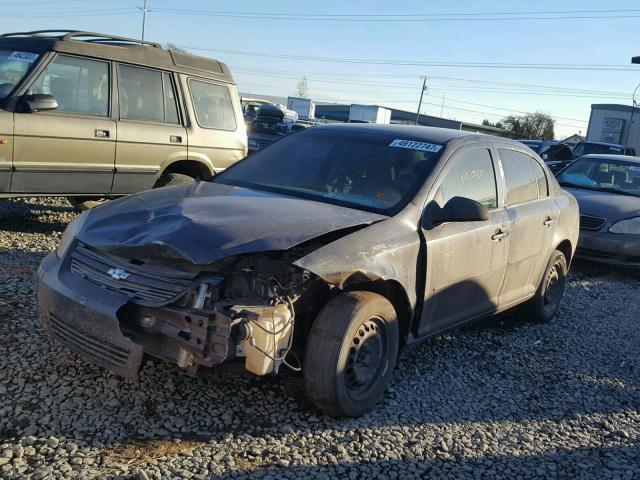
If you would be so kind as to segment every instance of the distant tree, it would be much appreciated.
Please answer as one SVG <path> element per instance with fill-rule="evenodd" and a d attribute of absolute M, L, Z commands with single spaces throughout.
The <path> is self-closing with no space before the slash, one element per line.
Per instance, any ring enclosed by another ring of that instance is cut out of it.
<path fill-rule="evenodd" d="M 308 83 L 306 77 L 304 77 L 297 83 L 296 90 L 297 96 L 300 98 L 306 98 L 309 92 L 309 88 Z"/>
<path fill-rule="evenodd" d="M 184 53 L 189 53 L 184 49 L 179 47 L 172 43 L 166 43 L 165 46 L 166 49 L 169 50 Z"/>
<path fill-rule="evenodd" d="M 504 129 L 508 131 L 511 137 L 516 138 L 538 140 L 553 140 L 555 135 L 554 128 L 555 121 L 550 115 L 540 112 L 536 112 L 520 116 L 509 116 L 504 118 L 501 122 Z"/>
<path fill-rule="evenodd" d="M 482 124 L 483 126 L 487 126 L 491 127 L 500 128 L 500 129 L 504 128 L 503 124 L 499 121 L 494 123 L 490 121 L 487 119 L 483 119 Z"/>

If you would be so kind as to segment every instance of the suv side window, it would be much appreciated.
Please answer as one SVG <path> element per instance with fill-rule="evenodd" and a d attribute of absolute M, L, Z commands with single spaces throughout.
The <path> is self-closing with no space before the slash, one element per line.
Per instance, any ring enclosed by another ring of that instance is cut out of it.
<path fill-rule="evenodd" d="M 178 111 L 172 81 L 169 74 L 154 70 L 119 64 L 118 69 L 118 82 L 120 117 L 122 119 L 138 120 L 174 124 L 179 123 Z"/>
<path fill-rule="evenodd" d="M 538 188 L 538 198 L 542 198 L 548 196 L 548 186 L 546 176 L 544 171 L 540 164 L 537 161 L 530 157 L 530 159 L 533 169 L 534 176 L 535 176 Z"/>
<path fill-rule="evenodd" d="M 54 111 L 58 112 L 107 117 L 109 113 L 109 64 L 106 62 L 62 55 L 57 55 L 46 68 L 29 91 L 34 94 L 50 94 L 57 100 L 59 107 Z"/>
<path fill-rule="evenodd" d="M 497 208 L 497 194 L 495 173 L 490 150 L 482 148 L 470 150 L 454 155 L 447 163 L 448 170 L 436 193 L 434 199 L 442 208 L 450 198 L 458 196 L 473 199 L 484 205 L 490 210 Z"/>
<path fill-rule="evenodd" d="M 237 127 L 232 103 L 228 88 L 224 86 L 193 79 L 189 79 L 189 87 L 194 108 L 197 122 L 201 127 L 205 128 L 227 130 L 235 130 Z"/>
<path fill-rule="evenodd" d="M 513 205 L 523 203 L 534 200 L 538 198 L 538 181 L 533 169 L 530 156 L 517 151 L 504 149 L 499 149 L 499 153 L 501 158 L 504 172 L 507 190 L 507 205 Z"/>

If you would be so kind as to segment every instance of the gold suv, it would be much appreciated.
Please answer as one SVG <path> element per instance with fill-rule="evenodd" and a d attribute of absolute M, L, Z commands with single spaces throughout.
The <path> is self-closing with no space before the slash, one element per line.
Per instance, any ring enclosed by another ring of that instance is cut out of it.
<path fill-rule="evenodd" d="M 33 31 L 0 35 L 0 198 L 45 195 L 67 196 L 73 204 L 85 208 L 93 206 L 102 199 L 167 185 L 207 178 L 245 156 L 247 149 L 247 137 L 236 87 L 227 65 L 215 60 L 163 48 L 156 43 L 87 32 L 69 31 Z"/>

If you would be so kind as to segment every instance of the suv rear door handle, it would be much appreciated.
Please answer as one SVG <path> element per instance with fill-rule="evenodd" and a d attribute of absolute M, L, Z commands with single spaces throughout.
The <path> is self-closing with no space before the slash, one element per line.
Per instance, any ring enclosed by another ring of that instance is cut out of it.
<path fill-rule="evenodd" d="M 547 217 L 543 223 L 544 226 L 546 227 L 550 227 L 554 220 L 552 217 Z"/>
<path fill-rule="evenodd" d="M 170 142 L 173 143 L 182 143 L 182 137 L 180 136 L 173 135 L 171 136 L 170 137 Z"/>
<path fill-rule="evenodd" d="M 505 232 L 501 230 L 498 230 L 497 232 L 492 235 L 491 239 L 494 241 L 498 241 L 498 242 L 505 238 L 509 235 L 508 232 Z"/>

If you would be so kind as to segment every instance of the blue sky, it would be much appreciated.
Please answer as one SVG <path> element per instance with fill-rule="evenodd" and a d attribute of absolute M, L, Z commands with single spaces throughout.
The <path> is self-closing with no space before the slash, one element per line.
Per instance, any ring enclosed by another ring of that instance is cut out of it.
<path fill-rule="evenodd" d="M 505 115 L 528 111 L 541 110 L 557 117 L 556 127 L 557 137 L 585 131 L 591 103 L 630 103 L 633 90 L 640 81 L 640 65 L 633 69 L 629 58 L 640 53 L 640 3 L 636 1 L 517 1 L 495 0 L 473 1 L 401 1 L 389 2 L 325 0 L 318 2 L 284 0 L 262 1 L 149 0 L 146 39 L 196 48 L 192 52 L 217 58 L 229 64 L 241 91 L 285 96 L 294 94 L 296 84 L 304 74 L 307 78 L 311 97 L 315 99 L 375 103 L 413 110 L 417 107 L 422 75 L 429 77 L 423 113 L 440 115 L 443 95 L 444 101 L 443 116 L 478 123 L 485 117 L 495 122 Z M 0 0 L 0 31 L 54 28 L 73 28 L 140 37 L 142 0 Z M 223 17 L 209 12 L 253 12 L 275 14 L 341 15 L 346 14 L 391 15 L 574 11 L 575 10 L 639 10 L 630 12 L 580 14 L 584 16 L 616 15 L 622 18 L 493 21 L 479 20 L 425 22 L 315 21 Z M 246 52 L 347 59 L 422 62 L 482 62 L 611 65 L 621 65 L 632 71 L 603 71 L 511 69 L 346 63 L 247 55 Z M 543 89 L 537 86 L 559 87 L 564 90 Z M 501 85 L 505 83 L 523 84 L 536 86 Z M 200 50 L 232 50 L 240 53 Z M 578 90 L 586 90 L 612 93 L 591 93 Z"/>

